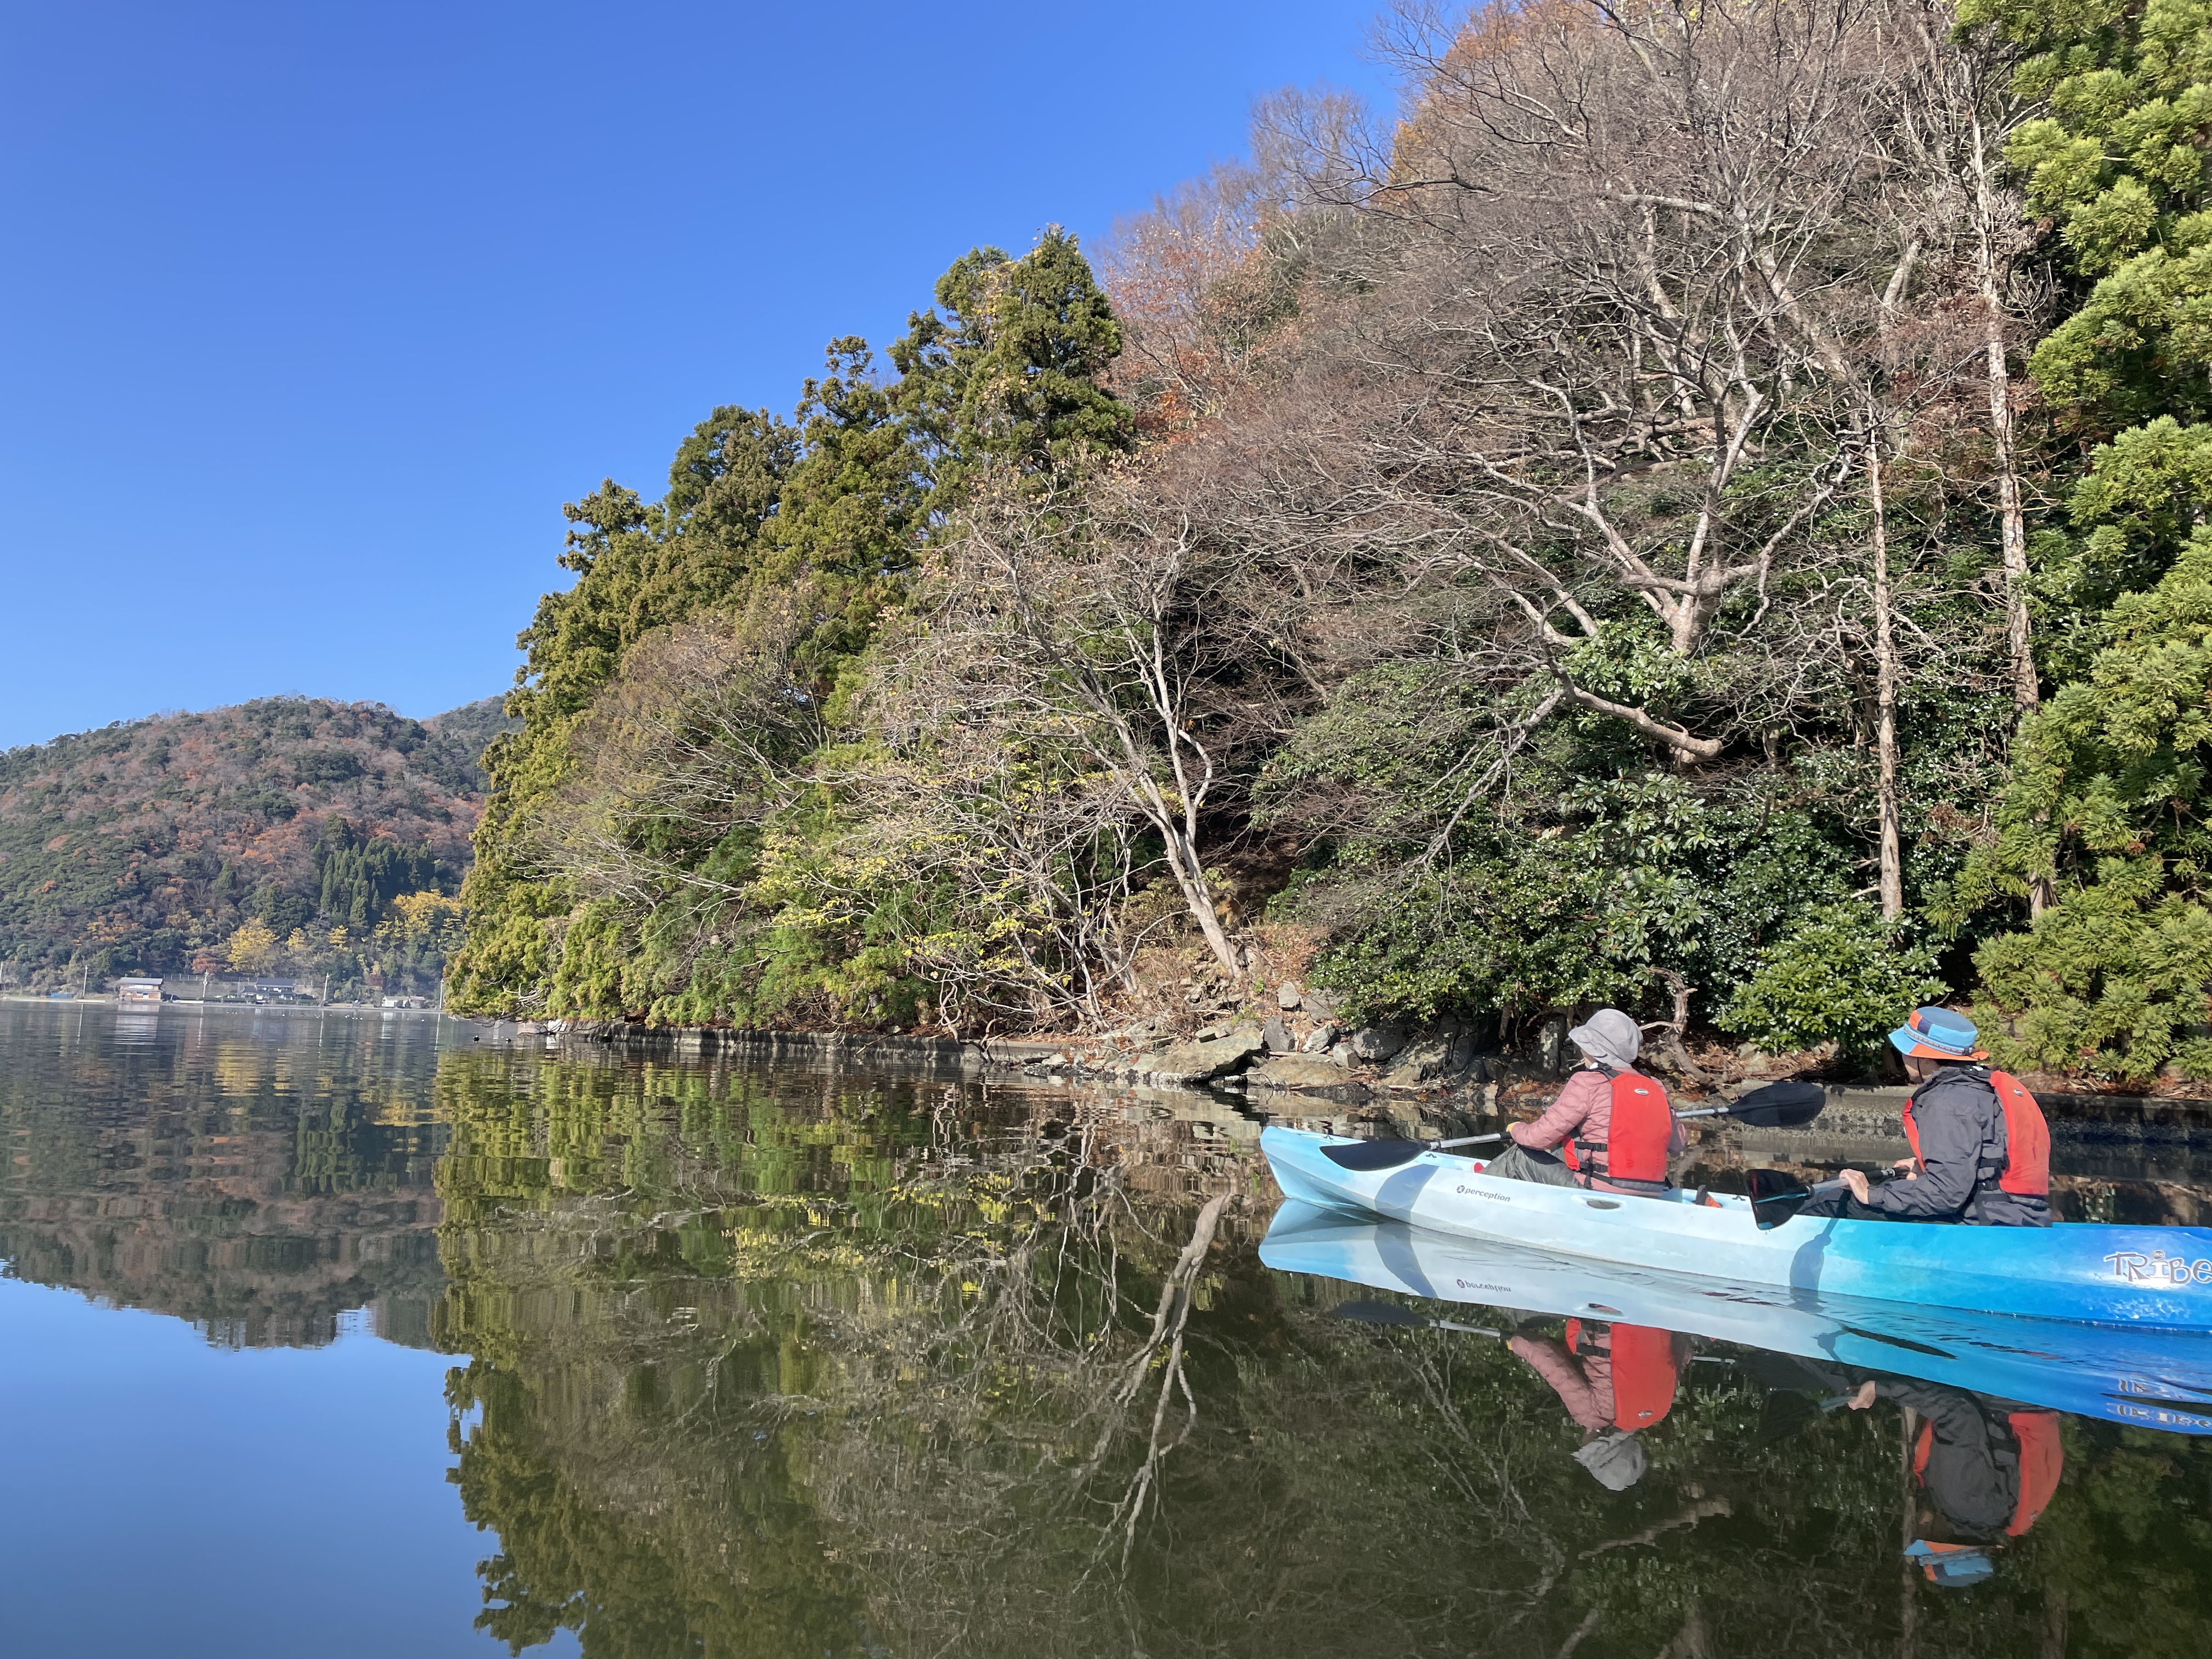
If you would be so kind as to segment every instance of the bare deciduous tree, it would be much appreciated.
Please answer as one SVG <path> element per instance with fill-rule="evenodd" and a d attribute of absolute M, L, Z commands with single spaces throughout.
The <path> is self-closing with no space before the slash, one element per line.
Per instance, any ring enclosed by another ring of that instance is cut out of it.
<path fill-rule="evenodd" d="M 989 728 L 1006 744 L 1031 744 L 1080 756 L 1083 767 L 1111 780 L 1132 821 L 1158 837 L 1165 868 L 1210 950 L 1231 974 L 1239 969 L 1202 853 L 1202 823 L 1241 728 L 1237 691 L 1256 630 L 1243 589 L 1249 574 L 1240 550 L 1206 537 L 1173 501 L 1131 472 L 1097 477 L 1079 491 L 1009 487 L 986 495 L 945 546 L 932 604 L 886 676 L 878 718 L 927 738 L 951 726 Z"/>
<path fill-rule="evenodd" d="M 1879 41 L 1869 6 L 1834 0 L 1812 6 L 1492 7 L 1456 28 L 1407 11 L 1389 41 L 1420 93 L 1385 149 L 1361 150 L 1356 126 L 1277 111 L 1277 147 L 1307 146 L 1309 195 L 1358 219 L 1357 287 L 1328 343 L 1337 376 L 1395 394 L 1346 403 L 1334 448 L 1365 448 L 1356 472 L 1365 520 L 1390 519 L 1435 578 L 1486 586 L 1523 628 L 1498 641 L 1572 704 L 1617 719 L 1692 764 L 1717 758 L 1727 735 L 1692 730 L 1646 698 L 1601 687 L 1584 667 L 1612 595 L 1632 596 L 1678 659 L 1708 655 L 1717 620 L 1736 633 L 1766 615 L 1778 566 L 1813 556 L 1808 526 L 1842 483 L 1842 440 L 1823 436 L 1822 413 L 1896 254 L 1858 228 L 1888 164 L 1870 136 L 1880 118 Z"/>
<path fill-rule="evenodd" d="M 758 599 L 738 617 L 712 617 L 648 636 L 632 650 L 621 674 L 594 702 L 571 740 L 578 764 L 561 799 L 562 811 L 547 817 L 538 846 L 547 866 L 571 877 L 584 893 L 645 909 L 673 902 L 689 905 L 703 935 L 744 892 L 747 884 L 701 855 L 740 824 L 762 823 L 802 783 L 796 763 L 823 740 L 819 698 L 794 671 L 793 653 L 812 620 L 812 592 L 804 583 Z"/>

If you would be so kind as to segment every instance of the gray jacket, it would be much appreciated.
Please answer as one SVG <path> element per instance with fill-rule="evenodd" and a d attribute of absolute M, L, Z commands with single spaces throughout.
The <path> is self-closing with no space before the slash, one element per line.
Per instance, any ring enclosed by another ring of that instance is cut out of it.
<path fill-rule="evenodd" d="M 1896 1180 L 1870 1189 L 1869 1206 L 1899 1220 L 1955 1221 L 1980 1225 L 2048 1226 L 2051 1219 L 2045 1199 L 2005 1193 L 1996 1183 L 2007 1154 L 2004 1116 L 1986 1065 L 1948 1063 L 1912 1093 L 1912 1112 L 1918 1133 L 1921 1174 L 1916 1181 Z"/>
<path fill-rule="evenodd" d="M 1930 1430 L 1924 1460 L 1916 1455 L 1918 1480 L 1932 1502 L 1960 1537 L 1950 1541 L 2002 1541 L 2020 1502 L 2022 1480 L 2021 1448 L 2007 1420 L 2006 1403 L 1985 1396 L 1972 1395 L 1943 1386 L 1883 1376 L 1876 1381 L 1877 1395 L 1916 1411 Z"/>

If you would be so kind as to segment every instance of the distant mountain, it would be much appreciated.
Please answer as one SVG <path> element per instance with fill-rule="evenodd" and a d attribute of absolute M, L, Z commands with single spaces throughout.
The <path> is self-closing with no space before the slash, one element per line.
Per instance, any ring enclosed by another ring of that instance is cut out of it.
<path fill-rule="evenodd" d="M 236 953 L 228 945 L 249 922 L 295 947 L 292 966 L 305 970 L 310 940 L 322 951 L 311 965 L 381 985 L 382 975 L 359 946 L 403 891 L 453 892 L 465 868 L 485 783 L 483 747 L 509 724 L 491 698 L 418 722 L 377 704 L 278 696 L 203 713 L 152 717 L 0 753 L 0 966 L 17 986 L 132 972 L 173 974 L 216 964 L 272 971 L 287 965 L 281 949 Z M 353 956 L 326 961 L 332 927 L 347 927 Z"/>
<path fill-rule="evenodd" d="M 480 795 L 488 787 L 488 780 L 480 761 L 494 738 L 520 726 L 521 723 L 504 714 L 505 696 L 501 695 L 481 699 L 426 719 L 421 723 L 443 754 L 465 758 L 468 791 Z"/>

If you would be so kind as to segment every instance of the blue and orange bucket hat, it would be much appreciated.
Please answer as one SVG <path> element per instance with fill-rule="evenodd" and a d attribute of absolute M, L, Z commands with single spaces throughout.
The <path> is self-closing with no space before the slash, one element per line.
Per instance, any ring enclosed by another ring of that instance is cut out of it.
<path fill-rule="evenodd" d="M 1988 1053 L 1978 1047 L 1977 1027 L 1965 1017 L 1946 1008 L 1924 1006 L 1916 1009 L 1904 1026 L 1890 1033 L 1889 1041 L 1903 1055 L 1956 1060 L 1977 1060 L 1989 1058 Z"/>
<path fill-rule="evenodd" d="M 1942 1543 L 1917 1539 L 1903 1551 L 1906 1563 L 1919 1569 L 1929 1583 L 1942 1589 L 1964 1589 L 1995 1577 L 1996 1567 L 1991 1547 Z"/>

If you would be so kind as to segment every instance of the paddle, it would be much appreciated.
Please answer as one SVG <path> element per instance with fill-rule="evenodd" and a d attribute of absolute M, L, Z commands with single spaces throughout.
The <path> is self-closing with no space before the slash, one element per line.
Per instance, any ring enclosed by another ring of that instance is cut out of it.
<path fill-rule="evenodd" d="M 1340 1304 L 1332 1310 L 1335 1316 L 1382 1326 L 1436 1329 L 1497 1338 L 1504 1337 L 1505 1332 L 1423 1316 L 1397 1305 L 1363 1299 Z M 1729 1356 L 1692 1354 L 1691 1362 L 1732 1365 L 1736 1362 Z"/>
<path fill-rule="evenodd" d="M 1498 1330 L 1425 1317 L 1396 1305 L 1362 1299 L 1340 1304 L 1333 1310 L 1335 1316 L 1377 1325 L 1438 1329 L 1497 1338 L 1504 1334 Z"/>
<path fill-rule="evenodd" d="M 1825 1091 L 1817 1084 L 1780 1081 L 1756 1089 L 1730 1103 L 1675 1113 L 1681 1119 L 1728 1116 L 1757 1128 L 1800 1127 L 1818 1115 L 1825 1103 Z M 1323 1147 L 1323 1154 L 1341 1167 L 1361 1172 L 1380 1171 L 1408 1164 L 1429 1152 L 1500 1141 L 1507 1138 L 1503 1133 L 1431 1141 L 1378 1139 Z"/>
<path fill-rule="evenodd" d="M 1805 1186 L 1784 1171 L 1760 1168 L 1748 1172 L 1748 1183 L 1754 1221 L 1760 1231 L 1769 1231 L 1796 1217 L 1815 1195 L 1843 1189 L 1846 1183 L 1839 1178 Z M 1881 1184 L 1895 1177 L 1879 1174 L 1869 1176 L 1871 1184 Z"/>

